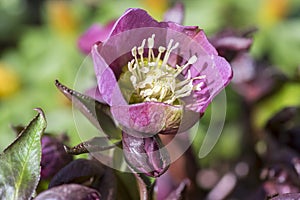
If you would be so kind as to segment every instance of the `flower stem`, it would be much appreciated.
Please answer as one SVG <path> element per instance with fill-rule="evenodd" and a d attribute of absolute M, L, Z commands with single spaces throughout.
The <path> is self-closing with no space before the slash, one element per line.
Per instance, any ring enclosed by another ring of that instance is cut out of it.
<path fill-rule="evenodd" d="M 153 190 L 155 183 L 156 179 L 155 178 L 149 177 L 143 174 L 140 174 L 134 173 L 137 180 L 138 185 L 139 189 L 140 196 L 140 200 L 153 200 Z"/>

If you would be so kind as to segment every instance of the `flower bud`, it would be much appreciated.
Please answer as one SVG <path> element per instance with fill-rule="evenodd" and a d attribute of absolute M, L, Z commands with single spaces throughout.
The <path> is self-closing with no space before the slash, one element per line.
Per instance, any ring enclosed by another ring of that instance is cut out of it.
<path fill-rule="evenodd" d="M 158 177 L 164 173 L 167 169 L 170 163 L 170 159 L 169 154 L 165 148 L 161 148 L 163 147 L 158 135 L 152 137 L 142 138 L 135 137 L 124 132 L 123 133 L 123 137 L 122 141 L 123 145 L 123 152 L 128 164 L 138 173 L 143 173 L 149 176 Z"/>

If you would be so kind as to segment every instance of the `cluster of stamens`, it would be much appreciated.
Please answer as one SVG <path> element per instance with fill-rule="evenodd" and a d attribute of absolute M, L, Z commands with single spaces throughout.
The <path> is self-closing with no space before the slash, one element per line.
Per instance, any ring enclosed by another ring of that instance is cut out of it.
<path fill-rule="evenodd" d="M 201 90 L 203 82 L 193 85 L 193 81 L 197 79 L 204 79 L 204 76 L 191 77 L 190 69 L 188 69 L 186 77 L 179 79 L 179 75 L 186 69 L 197 61 L 197 57 L 194 55 L 182 66 L 177 65 L 174 67 L 168 66 L 168 61 L 172 51 L 179 47 L 179 43 L 178 42 L 173 45 L 174 40 L 171 38 L 167 47 L 159 46 L 157 56 L 154 55 L 154 49 L 153 51 L 155 34 L 153 36 L 147 39 L 148 55 L 144 56 L 144 52 L 146 43 L 146 39 L 143 40 L 141 46 L 132 48 L 131 53 L 134 58 L 128 63 L 128 71 L 131 73 L 130 80 L 135 90 L 133 95 L 143 102 L 148 101 L 163 102 L 169 104 L 175 104 L 179 98 L 190 96 L 193 90 Z"/>

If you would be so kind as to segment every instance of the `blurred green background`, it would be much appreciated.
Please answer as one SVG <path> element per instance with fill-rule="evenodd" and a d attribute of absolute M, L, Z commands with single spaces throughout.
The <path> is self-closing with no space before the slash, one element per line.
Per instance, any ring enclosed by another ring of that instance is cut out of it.
<path fill-rule="evenodd" d="M 58 79 L 63 83 L 72 87 L 77 72 L 85 57 L 79 50 L 77 46 L 77 39 L 86 29 L 94 23 L 105 24 L 121 15 L 129 7 L 139 7 L 145 9 L 157 20 L 161 20 L 164 13 L 176 1 L 166 0 L 75 0 L 71 1 L 45 0 L 0 0 L 0 150 L 4 149 L 16 136 L 11 129 L 11 125 L 27 124 L 35 114 L 34 108 L 41 107 L 45 112 L 48 123 L 47 132 L 59 133 L 66 132 L 71 138 L 70 144 L 74 145 L 80 142 L 74 123 L 71 104 L 59 93 L 54 84 L 54 80 Z M 296 0 L 188 0 L 182 1 L 185 6 L 185 16 L 184 25 L 198 25 L 210 36 L 226 28 L 232 28 L 240 30 L 257 27 L 251 52 L 254 58 L 261 59 L 267 56 L 271 63 L 289 78 L 296 80 L 300 73 L 300 1 Z M 237 150 L 240 146 L 243 135 L 243 130 L 240 121 L 240 96 L 229 87 L 226 89 L 228 106 L 226 122 L 222 136 L 210 156 L 216 158 L 233 158 L 239 155 Z M 300 89 L 299 82 L 294 82 L 285 85 L 272 96 L 254 105 L 253 122 L 257 128 L 261 128 L 269 117 L 285 105 L 299 105 L 300 99 Z M 209 123 L 209 111 L 201 121 L 204 125 Z M 195 143 L 197 149 L 204 135 L 199 134 Z"/>

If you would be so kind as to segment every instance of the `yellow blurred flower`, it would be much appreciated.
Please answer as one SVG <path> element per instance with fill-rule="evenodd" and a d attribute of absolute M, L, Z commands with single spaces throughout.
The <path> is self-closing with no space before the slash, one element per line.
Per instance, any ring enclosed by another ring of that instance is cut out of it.
<path fill-rule="evenodd" d="M 4 63 L 0 63 L 0 99 L 4 97 L 7 97 L 11 95 L 17 91 L 19 89 L 20 85 L 19 79 L 16 73 L 12 70 L 7 67 Z"/>
<path fill-rule="evenodd" d="M 258 16 L 259 24 L 262 26 L 269 27 L 275 24 L 284 18 L 287 14 L 289 10 L 289 6 L 290 0 L 263 0 L 259 10 Z"/>
<path fill-rule="evenodd" d="M 53 28 L 55 32 L 60 33 L 64 35 L 66 34 L 68 35 L 73 33 L 76 31 L 78 24 L 77 20 L 72 9 L 72 4 L 70 1 L 66 1 L 52 0 L 53 1 L 48 1 L 47 6 L 47 11 L 49 23 L 51 27 L 52 28 Z"/>
<path fill-rule="evenodd" d="M 146 10 L 156 19 L 161 20 L 168 7 L 168 1 L 166 0 L 143 0 L 141 1 L 145 9 Z"/>

